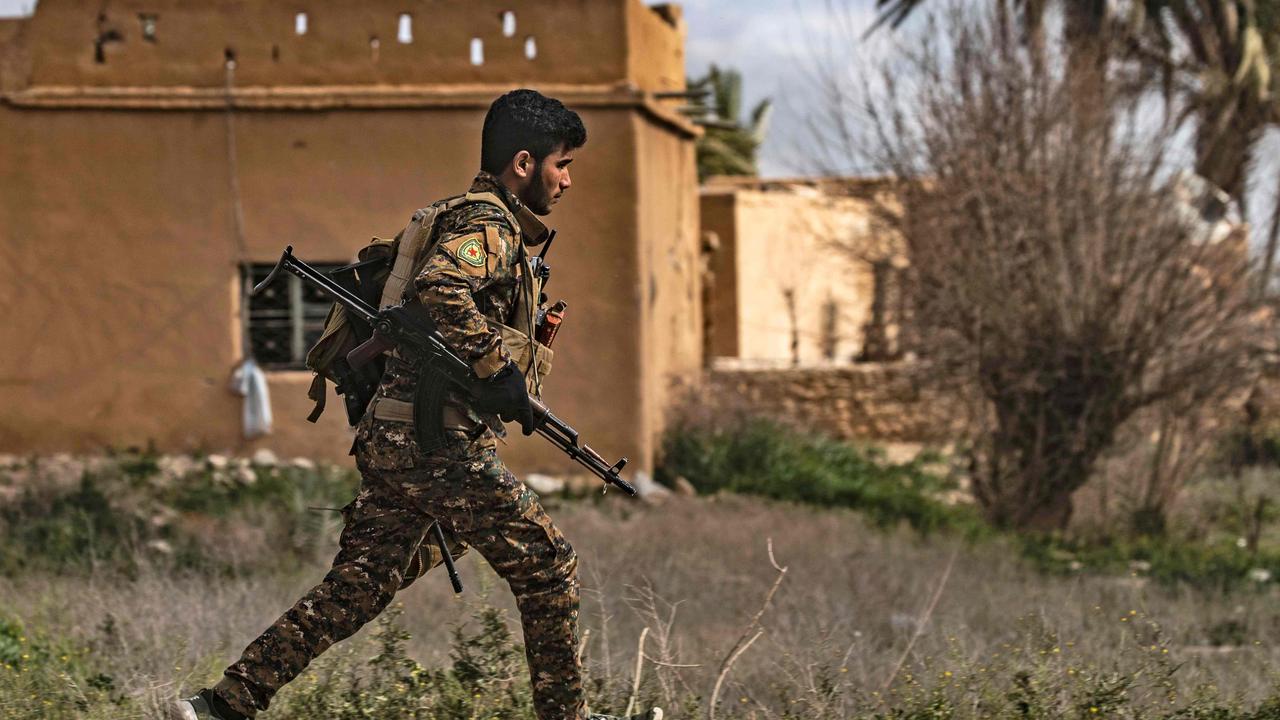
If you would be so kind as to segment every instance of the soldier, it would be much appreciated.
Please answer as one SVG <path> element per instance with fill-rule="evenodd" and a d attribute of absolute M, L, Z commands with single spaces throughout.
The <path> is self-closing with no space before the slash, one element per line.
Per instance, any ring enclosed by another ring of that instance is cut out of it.
<path fill-rule="evenodd" d="M 433 522 L 441 522 L 454 557 L 474 547 L 509 584 L 519 607 L 536 711 L 540 720 L 582 720 L 586 715 L 578 650 L 579 584 L 575 552 L 540 505 L 537 497 L 509 472 L 496 453 L 497 438 L 504 434 L 501 420 L 518 421 L 526 436 L 536 429 L 523 370 L 536 377 L 537 367 L 518 367 L 507 345 L 529 334 L 530 324 L 519 317 L 530 293 L 525 248 L 543 243 L 549 232 L 537 216 L 545 216 L 571 185 L 569 167 L 587 135 L 579 116 L 559 102 L 531 90 L 516 90 L 497 99 L 488 110 L 482 130 L 481 168 L 466 199 L 438 219 L 436 242 L 413 280 L 412 291 L 451 348 L 470 363 L 481 382 L 470 399 L 456 392 L 447 396 L 443 409 L 445 434 L 440 447 L 420 448 L 412 428 L 412 408 L 420 365 L 418 359 L 399 350 L 391 354 L 374 400 L 357 427 L 355 452 L 363 483 L 356 498 L 342 510 L 345 523 L 338 553 L 328 574 L 243 651 L 216 686 L 178 704 L 180 716 L 191 720 L 242 720 L 266 709 L 275 693 L 329 646 L 349 636 L 380 613 L 396 593 L 444 558 L 427 537 Z M 656 708 L 635 718 L 661 720 L 662 711 Z"/>

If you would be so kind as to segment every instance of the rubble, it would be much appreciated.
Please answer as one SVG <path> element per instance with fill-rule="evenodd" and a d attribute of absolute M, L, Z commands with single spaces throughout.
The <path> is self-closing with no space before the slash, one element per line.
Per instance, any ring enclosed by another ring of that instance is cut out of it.
<path fill-rule="evenodd" d="M 267 448 L 261 448 L 254 452 L 251 458 L 252 464 L 260 466 L 275 466 L 279 464 L 278 458 L 274 452 Z"/>
<path fill-rule="evenodd" d="M 544 474 L 536 473 L 528 473 L 523 480 L 525 485 L 540 495 L 551 495 L 561 493 L 566 489 L 566 483 L 564 479 Z"/>

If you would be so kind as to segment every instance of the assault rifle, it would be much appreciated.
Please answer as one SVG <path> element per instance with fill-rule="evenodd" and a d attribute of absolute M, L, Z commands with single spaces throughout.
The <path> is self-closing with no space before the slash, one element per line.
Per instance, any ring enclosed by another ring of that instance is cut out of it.
<path fill-rule="evenodd" d="M 352 356 L 365 347 L 406 347 L 423 360 L 426 366 L 466 392 L 480 382 L 468 364 L 448 347 L 419 307 L 402 305 L 379 310 L 326 275 L 293 256 L 292 246 L 288 246 L 268 276 L 252 290 L 255 295 L 272 283 L 283 269 L 327 294 L 355 318 L 367 323 L 374 329 L 374 339 L 352 352 Z M 577 431 L 552 413 L 538 398 L 530 397 L 538 434 L 544 437 L 575 461 L 603 480 L 607 486 L 614 485 L 633 497 L 636 493 L 635 487 L 620 477 L 620 472 L 628 461 L 625 457 L 611 464 L 589 446 L 581 442 Z"/>

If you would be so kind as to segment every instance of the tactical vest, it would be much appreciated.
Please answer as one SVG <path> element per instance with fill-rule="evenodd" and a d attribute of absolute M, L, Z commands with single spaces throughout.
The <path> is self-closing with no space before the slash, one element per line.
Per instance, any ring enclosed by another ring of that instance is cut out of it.
<path fill-rule="evenodd" d="M 534 340 L 541 281 L 534 274 L 524 246 L 521 228 L 515 217 L 494 193 L 482 192 L 449 197 L 415 212 L 407 226 L 391 240 L 375 238 L 358 253 L 358 262 L 334 272 L 351 271 L 356 292 L 369 299 L 376 294 L 380 309 L 414 300 L 416 293 L 411 283 L 438 246 L 438 221 L 442 214 L 470 203 L 483 202 L 499 208 L 519 244 L 519 285 L 509 325 L 488 320 L 499 331 L 503 345 L 525 376 L 529 393 L 541 397 L 542 380 L 551 370 L 553 350 Z M 348 420 L 354 425 L 373 396 L 369 383 L 375 389 L 385 361 L 371 363 L 372 369 L 352 370 L 345 360 L 349 352 L 369 338 L 372 330 L 362 323 L 353 322 L 343 307 L 336 303 L 330 309 L 321 337 L 306 355 L 306 366 L 317 374 L 307 395 L 316 403 L 308 420 L 315 423 L 325 407 L 326 380 L 333 381 L 339 394 L 358 393 L 365 395 L 354 409 L 348 397 Z M 375 408 L 375 417 L 409 422 L 413 416 L 412 403 L 380 401 Z"/>

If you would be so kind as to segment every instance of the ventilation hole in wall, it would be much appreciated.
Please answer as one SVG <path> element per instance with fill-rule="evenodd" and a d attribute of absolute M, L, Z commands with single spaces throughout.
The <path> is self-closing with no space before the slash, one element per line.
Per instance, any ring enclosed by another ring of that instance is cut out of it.
<path fill-rule="evenodd" d="M 371 36 L 369 42 L 371 58 L 375 62 L 379 59 L 380 47 L 380 39 L 376 36 Z"/>
<path fill-rule="evenodd" d="M 139 14 L 142 36 L 145 41 L 155 43 L 157 40 L 157 26 L 158 16 L 153 14 Z"/>
<path fill-rule="evenodd" d="M 516 17 L 514 11 L 504 11 L 500 16 L 501 20 L 503 37 L 514 37 L 516 30 Z"/>
<path fill-rule="evenodd" d="M 412 31 L 412 16 L 408 13 L 400 13 L 398 20 L 397 41 L 403 44 L 411 44 L 413 40 Z"/>
<path fill-rule="evenodd" d="M 524 47 L 524 54 L 527 59 L 532 60 L 537 57 L 538 51 L 536 40 L 534 36 L 529 36 L 525 38 Z"/>
<path fill-rule="evenodd" d="M 306 34 L 308 30 L 308 16 L 306 12 L 298 12 L 295 16 L 295 34 L 300 36 Z"/>
<path fill-rule="evenodd" d="M 470 63 L 477 66 L 484 64 L 484 57 L 483 40 L 479 38 L 472 38 L 470 45 Z"/>
<path fill-rule="evenodd" d="M 95 62 L 99 64 L 105 64 L 106 60 L 105 51 L 105 46 L 110 43 L 119 42 L 123 41 L 123 36 L 117 31 L 113 29 L 107 29 L 100 32 L 94 43 L 94 52 Z"/>
<path fill-rule="evenodd" d="M 278 45 L 273 44 L 271 48 L 271 59 L 276 62 L 278 62 L 280 58 L 280 50 Z"/>
<path fill-rule="evenodd" d="M 234 49 L 230 47 L 224 48 L 224 60 L 226 68 L 231 69 L 235 69 L 236 65 L 236 53 Z"/>

